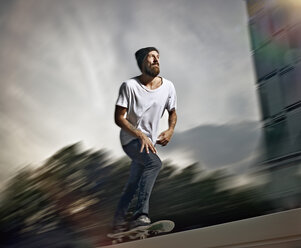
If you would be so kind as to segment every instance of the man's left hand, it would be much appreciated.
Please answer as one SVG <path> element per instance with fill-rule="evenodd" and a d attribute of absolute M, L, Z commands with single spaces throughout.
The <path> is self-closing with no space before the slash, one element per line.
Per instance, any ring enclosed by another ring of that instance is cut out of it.
<path fill-rule="evenodd" d="M 173 134 L 173 130 L 167 130 L 163 132 L 159 135 L 156 143 L 163 146 L 166 146 L 169 142 Z"/>

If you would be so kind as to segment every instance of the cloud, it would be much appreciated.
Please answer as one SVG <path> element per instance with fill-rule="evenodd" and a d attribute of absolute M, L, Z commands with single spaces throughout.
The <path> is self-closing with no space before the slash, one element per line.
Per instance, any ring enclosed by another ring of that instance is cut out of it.
<path fill-rule="evenodd" d="M 1 30 L 0 65 L 1 80 L 0 89 L 0 104 L 1 136 L 5 142 L 1 142 L 3 164 L 21 164 L 17 157 L 24 161 L 41 161 L 58 149 L 73 142 L 81 141 L 89 147 L 110 149 L 116 156 L 124 155 L 119 143 L 119 129 L 113 122 L 114 107 L 119 87 L 122 81 L 139 73 L 133 53 L 140 47 L 151 45 L 157 46 L 161 53 L 162 76 L 172 80 L 176 87 L 178 95 L 178 131 L 186 130 L 201 124 L 217 124 L 258 119 L 257 103 L 250 55 L 244 2 L 235 0 L 221 1 L 212 0 L 200 1 L 140 1 L 136 0 L 118 1 L 111 0 L 61 1 L 16 0 L 3 2 L 1 6 L 7 11 L 0 11 Z M 166 116 L 164 120 L 166 126 Z"/>
<path fill-rule="evenodd" d="M 203 125 L 181 132 L 176 132 L 173 137 L 171 143 L 165 148 L 160 148 L 159 151 L 165 155 L 163 156 L 173 158 L 173 154 L 177 154 L 178 163 L 185 163 L 199 162 L 200 165 L 210 170 L 222 168 L 230 168 L 236 170 L 243 170 L 256 163 L 260 156 L 261 128 L 257 122 L 242 122 L 242 123 L 218 125 Z"/>

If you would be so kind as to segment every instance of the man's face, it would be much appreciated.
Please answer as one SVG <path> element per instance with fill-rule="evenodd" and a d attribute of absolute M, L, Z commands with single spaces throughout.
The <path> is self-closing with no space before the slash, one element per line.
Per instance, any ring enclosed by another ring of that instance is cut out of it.
<path fill-rule="evenodd" d="M 152 77 L 156 77 L 160 72 L 159 55 L 159 53 L 155 51 L 150 51 L 152 52 L 149 52 L 145 59 L 143 63 L 142 72 L 143 72 L 148 75 Z"/>

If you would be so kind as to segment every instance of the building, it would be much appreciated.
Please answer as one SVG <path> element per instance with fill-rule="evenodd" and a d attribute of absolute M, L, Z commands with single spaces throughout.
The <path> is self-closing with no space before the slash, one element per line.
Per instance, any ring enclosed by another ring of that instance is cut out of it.
<path fill-rule="evenodd" d="M 270 171 L 273 183 L 269 189 L 269 195 L 274 199 L 283 199 L 282 203 L 293 205 L 300 204 L 300 200 L 296 199 L 301 196 L 301 166 L 301 61 L 301 0 L 246 0 L 247 9 L 249 18 L 249 24 L 251 47 L 256 77 L 256 82 L 261 112 L 261 119 L 264 137 L 264 146 L 261 161 L 262 168 Z M 284 204 L 280 204 L 282 208 Z"/>

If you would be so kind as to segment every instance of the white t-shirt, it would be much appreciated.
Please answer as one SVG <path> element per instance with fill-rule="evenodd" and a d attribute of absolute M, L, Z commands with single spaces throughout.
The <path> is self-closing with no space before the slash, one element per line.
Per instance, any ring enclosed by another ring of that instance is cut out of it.
<path fill-rule="evenodd" d="M 161 86 L 153 90 L 149 89 L 145 86 L 136 78 L 132 78 L 122 83 L 119 91 L 119 95 L 117 100 L 116 105 L 127 108 L 127 112 L 126 119 L 135 127 L 149 137 L 153 144 L 155 144 L 158 136 L 158 127 L 160 118 L 163 116 L 165 109 L 169 111 L 176 108 L 176 93 L 175 88 L 172 82 L 162 77 L 162 82 Z M 120 136 L 121 144 L 124 145 L 137 138 L 121 128 Z"/>

